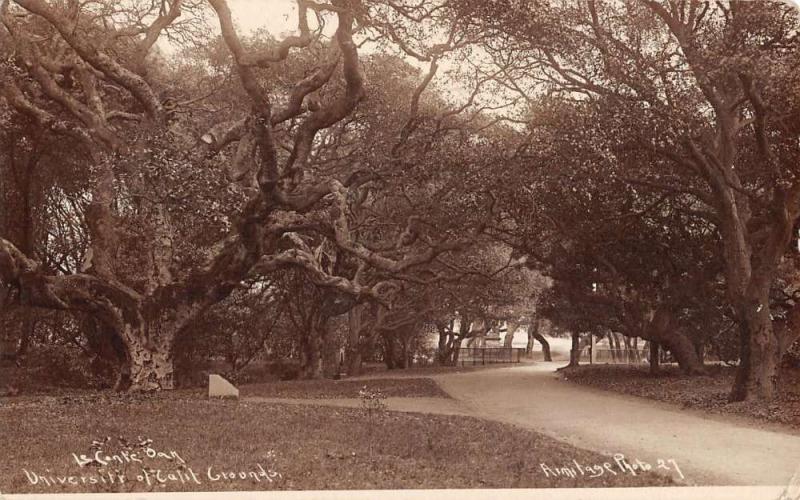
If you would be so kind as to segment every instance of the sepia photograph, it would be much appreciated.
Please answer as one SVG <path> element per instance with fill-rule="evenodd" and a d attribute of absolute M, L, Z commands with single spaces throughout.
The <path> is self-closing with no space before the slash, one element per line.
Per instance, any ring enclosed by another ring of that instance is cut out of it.
<path fill-rule="evenodd" d="M 0 0 L 0 500 L 97 498 L 148 499 L 604 499 L 800 500 L 800 3 L 788 0 Z"/>

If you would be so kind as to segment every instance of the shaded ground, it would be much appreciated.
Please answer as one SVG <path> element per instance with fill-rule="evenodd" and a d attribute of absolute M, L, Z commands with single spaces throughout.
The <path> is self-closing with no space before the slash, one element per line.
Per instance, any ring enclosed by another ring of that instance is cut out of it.
<path fill-rule="evenodd" d="M 694 408 L 716 413 L 741 415 L 775 423 L 785 424 L 800 430 L 800 369 L 784 370 L 782 385 L 776 398 L 772 403 L 729 403 L 727 399 L 735 374 L 735 368 L 722 366 L 708 366 L 708 376 L 687 376 L 680 373 L 677 367 L 664 367 L 659 375 L 651 375 L 646 367 L 603 365 L 584 366 L 563 371 L 563 376 L 571 382 L 616 392 L 673 403 L 685 408 Z"/>
<path fill-rule="evenodd" d="M 669 480 L 653 473 L 635 475 L 609 471 L 596 478 L 546 475 L 539 464 L 567 464 L 574 459 L 584 467 L 609 461 L 596 453 L 580 450 L 542 435 L 499 423 L 459 416 L 387 413 L 377 413 L 370 417 L 361 409 L 262 403 L 155 398 L 90 404 L 78 399 L 63 404 L 54 399 L 0 406 L 0 421 L 15 432 L 0 432 L 0 445 L 4 460 L 0 461 L 0 491 L 16 493 L 119 491 L 119 484 L 60 484 L 58 477 L 98 477 L 111 467 L 79 467 L 72 453 L 90 455 L 91 441 L 106 436 L 122 436 L 129 440 L 151 439 L 150 447 L 172 458 L 156 458 L 117 467 L 128 479 L 123 488 L 140 491 L 304 489 L 445 488 L 620 486 L 665 485 Z M 53 478 L 55 485 L 31 484 L 23 470 Z M 221 473 L 244 473 L 244 478 L 223 479 Z M 143 465 L 153 470 L 141 481 L 137 480 Z M 163 486 L 158 481 L 157 469 L 162 470 Z M 202 484 L 193 483 L 191 473 L 196 475 Z M 259 477 L 259 466 L 267 473 Z M 172 452 L 186 462 L 182 465 Z"/>
<path fill-rule="evenodd" d="M 240 392 L 243 397 L 256 396 L 278 398 L 298 398 L 305 399 L 328 398 L 357 398 L 361 389 L 365 387 L 371 391 L 378 391 L 387 397 L 449 397 L 434 381 L 428 378 L 408 378 L 386 379 L 373 378 L 361 381 L 355 380 L 331 380 L 325 379 L 315 380 L 290 381 L 245 385 L 240 387 Z"/>
<path fill-rule="evenodd" d="M 291 381 L 279 381 L 239 386 L 241 398 L 256 397 L 278 399 L 334 399 L 349 398 L 358 400 L 360 391 L 363 387 L 372 392 L 378 392 L 387 398 L 450 398 L 448 394 L 442 390 L 436 382 L 430 378 L 412 377 L 402 377 L 393 379 L 366 378 L 362 380 L 332 380 L 328 379 Z M 79 390 L 67 388 L 50 388 L 43 392 L 25 392 L 13 397 L 4 396 L 0 392 L 0 405 L 23 406 L 34 406 L 42 402 L 50 404 L 123 404 L 131 402 L 186 400 L 203 400 L 207 398 L 208 388 L 191 388 L 151 394 L 134 394 L 118 393 L 112 390 Z"/>
<path fill-rule="evenodd" d="M 110 381 L 93 377 L 84 366 L 87 362 L 69 349 L 53 350 L 46 356 L 32 357 L 24 366 L 18 367 L 8 362 L 0 362 L 0 397 L 6 396 L 11 388 L 14 395 L 23 396 L 45 395 L 50 396 L 88 395 L 105 390 L 101 384 L 108 388 Z M 229 367 L 224 363 L 217 361 L 200 367 L 191 377 L 180 376 L 180 390 L 201 393 L 207 388 L 209 373 L 222 374 L 239 387 L 273 384 L 296 383 L 290 379 L 300 370 L 296 363 L 274 362 L 255 362 L 250 364 L 234 378 L 225 373 Z M 480 366 L 422 366 L 405 369 L 387 370 L 385 364 L 373 363 L 366 365 L 364 374 L 357 377 L 348 377 L 347 380 L 417 378 L 446 373 L 459 373 L 511 366 L 507 364 L 499 364 Z M 295 397 L 315 397 L 354 396 L 358 389 L 354 393 L 340 394 L 338 389 L 324 384 L 338 381 L 326 380 L 320 388 L 313 387 L 316 383 L 308 383 L 308 395 L 299 395 Z M 408 383 L 410 396 L 428 396 L 443 395 L 442 391 L 437 391 L 434 383 L 423 386 L 426 382 Z M 277 386 L 273 388 L 264 388 L 264 396 L 291 397 L 285 392 L 270 391 L 285 391 Z M 402 396 L 404 389 L 387 386 L 391 396 Z M 301 384 L 289 392 L 302 392 L 305 386 Z M 350 391 L 344 384 L 341 390 Z"/>

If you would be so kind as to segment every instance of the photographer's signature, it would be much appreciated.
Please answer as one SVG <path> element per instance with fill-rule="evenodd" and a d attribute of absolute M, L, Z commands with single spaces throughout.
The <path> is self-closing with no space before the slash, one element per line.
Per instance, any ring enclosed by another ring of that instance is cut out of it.
<path fill-rule="evenodd" d="M 592 478 L 606 476 L 629 475 L 633 476 L 654 470 L 662 470 L 675 475 L 682 480 L 686 478 L 675 459 L 658 459 L 654 464 L 638 459 L 628 459 L 622 453 L 613 454 L 613 461 L 594 464 L 585 464 L 573 459 L 571 463 L 559 465 L 540 463 L 539 467 L 546 477 L 565 478 L 573 479 L 582 476 Z"/>

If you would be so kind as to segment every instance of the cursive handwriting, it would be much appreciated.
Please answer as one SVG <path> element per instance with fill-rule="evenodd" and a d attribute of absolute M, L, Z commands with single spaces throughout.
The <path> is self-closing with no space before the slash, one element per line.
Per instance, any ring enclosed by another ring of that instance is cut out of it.
<path fill-rule="evenodd" d="M 546 477 L 565 478 L 573 478 L 581 477 L 597 478 L 603 476 L 629 475 L 636 476 L 641 473 L 656 470 L 663 470 L 667 472 L 674 473 L 681 479 L 686 479 L 675 459 L 657 459 L 655 465 L 640 459 L 628 460 L 621 452 L 613 455 L 613 461 L 596 464 L 583 464 L 573 459 L 570 463 L 559 466 L 543 463 L 539 464 L 540 469 Z"/>
<path fill-rule="evenodd" d="M 133 463 L 141 463 L 145 457 L 151 459 L 162 459 L 179 462 L 185 464 L 184 459 L 175 451 L 164 452 L 158 451 L 150 447 L 145 447 L 141 453 L 132 451 L 121 451 L 110 455 L 101 449 L 90 455 L 73 453 L 72 455 L 76 463 L 81 467 L 85 467 L 91 464 L 103 466 L 110 464 L 116 463 L 121 465 Z"/>
<path fill-rule="evenodd" d="M 224 481 L 231 482 L 246 481 L 272 483 L 283 478 L 280 473 L 270 468 L 266 468 L 258 462 L 251 470 L 222 470 L 209 465 L 205 474 L 199 474 L 190 467 L 185 467 L 175 470 L 168 470 L 144 468 L 134 475 L 129 476 L 123 473 L 108 472 L 104 473 L 99 472 L 80 475 L 62 475 L 56 474 L 47 469 L 42 473 L 24 469 L 22 471 L 29 484 L 47 487 L 93 485 L 120 485 L 135 481 L 150 486 L 164 485 L 168 483 L 201 485 L 207 482 L 211 483 Z"/>

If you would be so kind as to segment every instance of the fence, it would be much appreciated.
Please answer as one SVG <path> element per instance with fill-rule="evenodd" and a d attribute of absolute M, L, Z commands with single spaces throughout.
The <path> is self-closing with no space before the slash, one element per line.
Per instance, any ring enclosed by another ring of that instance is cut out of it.
<path fill-rule="evenodd" d="M 617 350 L 606 348 L 598 348 L 590 349 L 587 347 L 581 351 L 580 362 L 592 364 L 614 364 L 645 365 L 649 365 L 649 353 L 647 349 L 639 349 L 638 351 L 631 349 L 627 351 L 624 349 Z M 659 364 L 672 364 L 677 362 L 674 356 L 663 347 L 659 352 Z M 703 357 L 703 361 L 707 363 L 721 363 L 720 357 L 712 353 L 704 353 Z"/>
<path fill-rule="evenodd" d="M 457 355 L 458 362 L 461 366 L 474 365 L 480 365 L 502 363 L 519 363 L 525 352 L 525 348 L 497 347 L 459 347 Z"/>
<path fill-rule="evenodd" d="M 646 346 L 643 348 L 638 348 L 632 347 L 626 348 L 622 345 L 619 349 L 603 347 L 600 347 L 596 346 L 587 346 L 582 349 L 580 355 L 580 362 L 603 364 L 626 364 L 630 365 L 643 364 L 649 364 L 649 350 Z M 666 350 L 662 348 L 659 352 L 659 364 L 665 364 L 672 363 L 675 361 L 672 355 Z"/>

